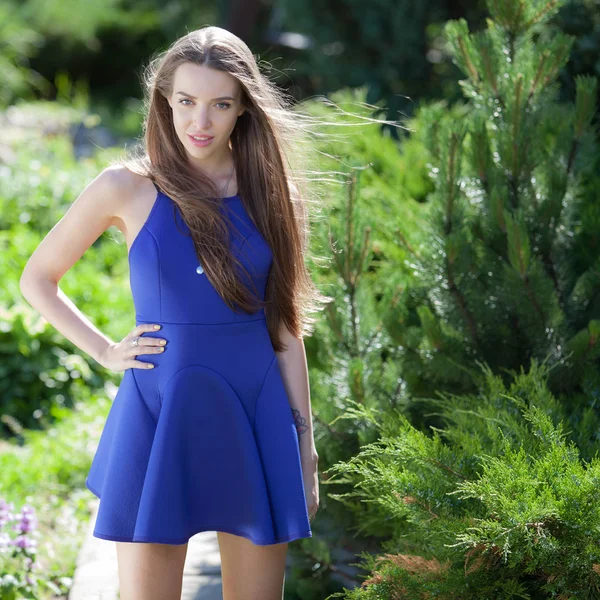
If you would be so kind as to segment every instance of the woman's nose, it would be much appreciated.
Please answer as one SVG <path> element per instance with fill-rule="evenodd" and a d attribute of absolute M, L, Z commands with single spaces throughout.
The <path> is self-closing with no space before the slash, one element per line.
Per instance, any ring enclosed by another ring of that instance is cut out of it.
<path fill-rule="evenodd" d="M 195 124 L 198 129 L 207 129 L 210 125 L 210 121 L 209 116 L 207 111 L 201 111 L 195 114 L 194 121 Z"/>

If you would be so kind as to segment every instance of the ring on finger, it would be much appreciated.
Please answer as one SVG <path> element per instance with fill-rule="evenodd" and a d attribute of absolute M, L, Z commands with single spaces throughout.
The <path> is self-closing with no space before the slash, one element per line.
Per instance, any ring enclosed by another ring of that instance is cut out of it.
<path fill-rule="evenodd" d="M 132 341 L 132 345 L 135 347 L 139 347 L 139 336 L 135 337 L 134 337 Z"/>

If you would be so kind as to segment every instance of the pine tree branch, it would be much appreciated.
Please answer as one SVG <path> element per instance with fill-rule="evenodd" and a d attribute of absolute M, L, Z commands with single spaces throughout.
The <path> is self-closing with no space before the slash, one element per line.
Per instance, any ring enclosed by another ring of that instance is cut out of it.
<path fill-rule="evenodd" d="M 347 199 L 347 217 L 346 240 L 343 261 L 339 258 L 339 254 L 334 252 L 334 258 L 336 262 L 336 266 L 346 285 L 349 299 L 352 346 L 347 342 L 339 329 L 332 327 L 338 339 L 351 357 L 363 357 L 359 343 L 358 318 L 356 303 L 356 296 L 357 286 L 362 275 L 362 269 L 369 246 L 371 227 L 366 227 L 363 240 L 357 262 L 353 261 L 355 246 L 355 235 L 354 208 L 357 195 L 357 176 L 355 170 L 350 175 L 349 189 Z M 333 322 L 332 306 L 328 304 L 327 309 Z M 330 245 L 333 249 L 332 239 L 330 234 Z"/>
<path fill-rule="evenodd" d="M 331 302 L 325 305 L 325 310 L 329 317 L 329 321 L 331 329 L 340 343 L 341 343 L 344 349 L 349 353 L 351 352 L 343 333 L 338 326 L 337 319 L 335 315 L 335 310 Z"/>
<path fill-rule="evenodd" d="M 408 249 L 411 254 L 420 261 L 422 261 L 422 257 L 412 246 L 404 234 L 401 230 L 397 230 L 396 232 L 400 240 L 404 247 Z"/>
<path fill-rule="evenodd" d="M 537 23 L 549 12 L 555 9 L 558 4 L 558 0 L 551 0 L 546 6 L 541 9 L 524 25 L 524 29 L 526 30 L 530 28 Z"/>
<path fill-rule="evenodd" d="M 541 321 L 542 326 L 545 330 L 546 324 L 546 319 L 544 314 L 530 285 L 530 280 L 527 272 L 522 279 L 524 283 L 527 294 L 533 306 L 535 311 L 538 315 Z"/>
<path fill-rule="evenodd" d="M 358 346 L 358 333 L 357 322 L 356 299 L 356 291 L 355 287 L 352 283 L 349 287 L 349 302 L 350 306 L 351 320 L 352 342 L 354 347 L 352 352 L 349 354 L 353 357 L 356 357 L 360 355 L 360 350 Z"/>
<path fill-rule="evenodd" d="M 489 147 L 486 134 L 485 125 L 484 122 L 479 130 L 475 129 L 471 134 L 474 143 L 473 147 L 482 150 L 474 153 L 474 160 L 477 167 L 477 173 L 486 196 L 488 199 L 490 194 L 490 184 L 488 174 L 488 164 L 485 159 L 490 155 L 487 154 Z"/>
<path fill-rule="evenodd" d="M 455 180 L 456 176 L 455 170 L 456 168 L 456 157 L 458 145 L 458 136 L 453 132 L 450 139 L 450 146 L 448 154 L 448 160 L 446 181 L 448 189 L 448 196 L 446 206 L 444 229 L 444 233 L 448 236 L 452 230 L 452 216 L 454 209 Z"/>
<path fill-rule="evenodd" d="M 517 33 L 524 31 L 523 24 L 520 24 L 521 17 L 523 12 L 525 8 L 525 1 L 521 0 L 519 3 L 518 10 L 515 16 L 513 23 L 514 28 Z"/>
<path fill-rule="evenodd" d="M 431 462 L 442 469 L 459 478 L 468 482 L 469 478 L 456 471 L 455 471 L 446 465 L 442 463 L 436 459 L 429 457 L 424 457 L 427 461 Z"/>
<path fill-rule="evenodd" d="M 508 187 L 511 193 L 510 196 L 511 202 L 511 206 L 514 210 L 518 207 L 518 200 L 519 196 L 518 189 L 518 185 L 516 180 L 514 176 L 514 173 L 510 172 L 507 176 L 508 182 Z"/>
<path fill-rule="evenodd" d="M 514 31 L 510 30 L 508 33 L 509 43 L 509 52 L 510 62 L 512 66 L 514 64 L 515 44 L 515 40 L 516 36 Z"/>
<path fill-rule="evenodd" d="M 439 515 L 433 512 L 428 504 L 417 499 L 415 496 L 409 495 L 402 496 L 401 494 L 393 490 L 392 493 L 397 499 L 401 501 L 405 504 L 415 504 L 419 506 L 435 518 L 439 518 Z"/>
<path fill-rule="evenodd" d="M 512 168 L 512 178 L 515 183 L 513 189 L 513 204 L 515 208 L 519 205 L 518 193 L 518 186 L 516 183 L 520 178 L 519 165 L 519 141 L 521 125 L 520 118 L 520 110 L 521 96 L 523 84 L 523 77 L 522 73 L 518 73 L 516 80 L 514 107 L 513 124 L 512 139 L 513 137 Z"/>
<path fill-rule="evenodd" d="M 550 256 L 550 248 L 549 246 L 548 252 L 544 252 L 541 257 L 546 272 L 552 281 L 558 297 L 558 301 L 563 311 L 566 309 L 566 300 L 560 285 L 555 267 Z M 578 146 L 578 140 L 574 139 L 570 150 L 567 162 L 566 174 L 567 178 L 571 170 Z M 550 246 L 552 245 L 552 239 L 555 234 L 555 228 L 549 222 L 548 227 L 548 234 L 550 238 Z M 561 193 L 561 204 L 565 197 L 567 189 L 567 185 L 565 185 Z"/>
<path fill-rule="evenodd" d="M 486 75 L 488 79 L 491 84 L 494 94 L 495 99 L 498 101 L 503 110 L 506 108 L 503 98 L 500 96 L 497 83 L 497 79 L 496 74 L 493 70 L 492 65 L 491 58 L 488 52 L 488 48 L 486 46 L 482 45 L 480 50 L 481 56 L 483 60 L 483 64 Z"/>
<path fill-rule="evenodd" d="M 555 226 L 550 221 L 547 226 L 548 236 L 549 242 L 547 251 L 542 252 L 541 257 L 542 263 L 548 276 L 550 277 L 557 294 L 558 300 L 562 310 L 566 310 L 566 300 L 562 291 L 554 264 L 550 255 L 552 246 L 556 231 L 556 225 L 558 222 L 558 217 L 557 217 Z M 564 199 L 566 192 L 566 186 L 565 189 L 561 191 L 561 198 Z"/>
<path fill-rule="evenodd" d="M 358 284 L 359 281 L 363 274 L 363 267 L 369 245 L 372 227 L 367 225 L 363 233 L 363 242 L 357 265 L 354 271 L 354 283 Z"/>
<path fill-rule="evenodd" d="M 521 278 L 524 283 L 524 286 L 527 292 L 529 298 L 541 321 L 543 326 L 545 327 L 545 317 L 529 284 L 529 278 L 527 274 L 526 274 Z M 496 256 L 502 260 L 507 266 L 512 266 L 507 258 L 502 253 L 497 253 Z M 518 319 L 514 314 L 515 323 L 513 329 L 515 332 L 518 328 Z"/>
<path fill-rule="evenodd" d="M 579 145 L 579 138 L 574 138 L 569 154 L 567 162 L 567 167 L 566 172 L 567 176 L 570 174 Z"/>
<path fill-rule="evenodd" d="M 550 54 L 548 50 L 544 50 L 540 58 L 539 64 L 527 98 L 526 104 L 529 104 L 531 99 L 535 92 L 540 81 L 544 65 Z"/>
<path fill-rule="evenodd" d="M 459 141 L 459 136 L 453 132 L 450 138 L 450 146 L 448 154 L 448 160 L 446 181 L 448 192 L 448 198 L 446 203 L 446 207 L 444 229 L 444 233 L 448 237 L 452 231 L 452 217 L 454 209 L 455 192 L 456 164 L 456 159 Z M 458 305 L 463 318 L 466 322 L 474 345 L 478 347 L 476 322 L 469 310 L 465 299 L 455 282 L 451 261 L 446 252 L 445 263 L 446 276 L 448 283 L 448 288 L 450 293 L 455 299 Z"/>
<path fill-rule="evenodd" d="M 354 205 L 356 197 L 356 185 L 357 179 L 356 172 L 353 171 L 350 178 L 347 208 L 347 234 L 345 262 L 344 264 L 345 268 L 344 272 L 348 278 L 350 269 L 349 260 L 354 248 L 354 221 L 353 217 L 354 209 Z"/>
<path fill-rule="evenodd" d="M 523 179 L 527 180 L 531 174 L 531 169 L 524 176 L 523 169 L 516 169 L 519 171 L 517 175 L 512 170 L 507 174 L 508 186 L 511 193 L 510 197 L 511 199 L 511 207 L 514 209 L 518 208 L 519 204 L 520 196 L 518 185 L 519 180 Z M 528 156 L 529 145 L 535 139 L 531 137 L 526 137 L 523 141 L 521 156 Z M 513 149 L 513 159 L 515 151 L 518 155 L 518 150 Z M 534 194 L 532 202 L 535 202 L 535 196 Z"/>
<path fill-rule="evenodd" d="M 544 86 L 548 85 L 549 82 L 557 77 L 560 68 L 569 52 L 571 48 L 570 43 L 566 40 L 564 40 L 560 48 L 557 49 L 555 61 L 551 67 L 548 71 L 544 79 Z"/>
<path fill-rule="evenodd" d="M 516 525 L 505 530 L 498 535 L 501 536 L 506 536 L 511 532 L 517 529 L 524 527 L 532 528 L 536 528 L 539 535 L 541 535 L 541 528 L 547 524 L 543 522 L 533 522 L 529 523 L 527 522 L 525 523 L 519 523 Z"/>
<path fill-rule="evenodd" d="M 365 391 L 363 383 L 362 374 L 358 369 L 355 368 L 350 371 L 353 376 L 353 382 L 352 391 L 359 404 L 365 404 Z"/>
<path fill-rule="evenodd" d="M 467 325 L 473 344 L 478 347 L 477 331 L 476 322 L 473 316 L 469 310 L 464 296 L 455 283 L 455 282 L 451 266 L 448 259 L 446 257 L 446 272 L 449 291 L 456 301 L 460 311 Z"/>
<path fill-rule="evenodd" d="M 479 75 L 476 69 L 471 60 L 467 50 L 465 40 L 463 36 L 459 36 L 457 40 L 466 65 L 469 73 L 475 85 L 479 84 Z"/>
<path fill-rule="evenodd" d="M 559 284 L 558 277 L 553 263 L 548 252 L 542 255 L 542 261 L 545 268 L 552 281 L 557 293 L 560 305 L 564 311 L 566 303 L 563 293 Z M 566 175 L 567 180 L 572 168 L 579 144 L 579 139 L 575 137 L 572 143 L 567 160 Z M 564 199 L 567 191 L 567 183 L 561 193 L 561 204 Z M 549 223 L 548 228 L 550 234 L 554 235 L 555 228 L 553 228 Z"/>
<path fill-rule="evenodd" d="M 563 310 L 565 309 L 565 300 L 559 285 L 558 276 L 555 269 L 554 265 L 548 252 L 542 255 L 542 262 L 544 266 L 547 273 L 551 279 L 557 293 L 560 305 Z"/>

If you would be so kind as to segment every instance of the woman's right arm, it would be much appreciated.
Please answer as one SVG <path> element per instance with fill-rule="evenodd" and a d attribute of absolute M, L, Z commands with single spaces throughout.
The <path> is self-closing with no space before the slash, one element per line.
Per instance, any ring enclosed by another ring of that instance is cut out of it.
<path fill-rule="evenodd" d="M 117 222 L 119 208 L 132 188 L 131 175 L 121 167 L 108 167 L 86 186 L 64 215 L 45 237 L 28 260 L 20 278 L 20 289 L 25 299 L 53 326 L 66 338 L 106 368 L 116 368 L 114 348 L 119 345 L 102 333 L 73 303 L 58 286 L 60 279 L 80 258 L 105 230 Z M 131 366 L 146 367 L 149 363 L 134 360 L 132 355 L 126 366 L 119 353 L 121 367 Z"/>

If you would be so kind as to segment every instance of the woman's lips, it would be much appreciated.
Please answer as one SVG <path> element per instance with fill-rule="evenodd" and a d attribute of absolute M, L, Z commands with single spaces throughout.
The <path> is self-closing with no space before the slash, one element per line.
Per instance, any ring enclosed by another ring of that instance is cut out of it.
<path fill-rule="evenodd" d="M 197 140 L 189 134 L 187 134 L 192 144 L 196 146 L 202 147 L 206 146 L 210 144 L 214 138 L 212 135 L 209 139 L 205 140 Z"/>

